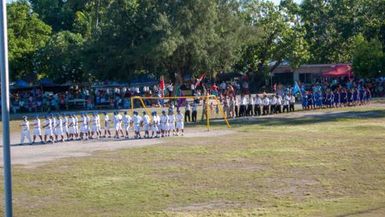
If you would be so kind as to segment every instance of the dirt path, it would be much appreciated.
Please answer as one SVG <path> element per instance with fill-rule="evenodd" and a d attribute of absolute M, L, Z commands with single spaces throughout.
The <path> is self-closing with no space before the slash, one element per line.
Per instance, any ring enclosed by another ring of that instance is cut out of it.
<path fill-rule="evenodd" d="M 129 140 L 100 139 L 102 140 L 81 141 L 60 143 L 41 145 L 16 145 L 11 147 L 12 161 L 12 165 L 22 165 L 26 167 L 35 167 L 54 160 L 69 157 L 77 157 L 88 156 L 97 151 L 107 151 L 130 148 L 150 146 L 163 143 L 163 139 L 130 140 Z M 335 109 L 335 110 L 328 109 L 326 110 L 298 111 L 299 112 L 289 113 L 259 117 L 253 117 L 239 118 L 234 122 L 254 121 L 259 119 L 267 121 L 277 119 L 284 119 L 313 118 L 357 117 L 357 115 L 364 117 L 369 117 L 376 112 L 366 111 L 362 113 L 344 109 L 346 110 Z M 185 137 L 208 137 L 231 134 L 235 131 L 225 129 L 221 130 L 213 130 L 209 132 L 205 131 L 204 128 L 197 129 L 187 128 Z M 11 144 L 17 144 L 20 140 L 20 135 L 17 133 L 12 133 L 11 138 Z M 2 167 L 3 160 L 2 159 L 2 148 L 0 148 L 0 167 Z M 385 104 L 375 104 L 370 107 L 380 107 L 385 108 Z M 224 120 L 215 120 L 219 122 Z"/>
<path fill-rule="evenodd" d="M 35 167 L 54 160 L 69 157 L 79 157 L 88 156 L 97 151 L 109 151 L 121 149 L 150 146 L 163 143 L 164 139 L 153 139 L 131 140 L 100 139 L 100 140 L 79 141 L 40 145 L 14 145 L 11 147 L 12 165 L 22 165 L 25 167 Z M 200 130 L 191 129 L 183 136 L 188 138 L 195 137 L 207 137 L 230 134 L 233 131 L 227 130 L 214 130 L 209 132 Z M 15 144 L 19 140 L 19 135 L 13 133 L 12 139 Z M 3 151 L 0 147 L 0 165 L 2 168 L 3 162 L 2 158 L 3 154 Z"/>

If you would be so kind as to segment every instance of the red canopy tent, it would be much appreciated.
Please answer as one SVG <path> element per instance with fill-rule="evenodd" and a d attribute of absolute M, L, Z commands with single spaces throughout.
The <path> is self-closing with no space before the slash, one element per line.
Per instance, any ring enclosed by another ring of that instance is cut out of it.
<path fill-rule="evenodd" d="M 323 73 L 322 76 L 325 77 L 349 77 L 349 78 L 353 76 L 352 67 L 350 65 L 344 64 L 340 64 L 342 65 L 337 65 L 331 70 Z"/>

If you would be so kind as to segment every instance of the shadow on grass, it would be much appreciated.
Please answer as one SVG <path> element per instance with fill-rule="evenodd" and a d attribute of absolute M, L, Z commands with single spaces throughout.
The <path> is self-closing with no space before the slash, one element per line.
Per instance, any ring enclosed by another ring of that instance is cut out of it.
<path fill-rule="evenodd" d="M 385 118 L 385 110 L 368 110 L 366 111 L 352 111 L 330 112 L 321 112 L 316 114 L 312 113 L 307 114 L 304 112 L 299 116 L 290 116 L 290 112 L 288 115 L 284 114 L 267 116 L 257 117 L 245 117 L 228 120 L 233 127 L 238 127 L 246 125 L 253 125 L 257 124 L 263 126 L 274 126 L 297 125 L 302 125 L 319 123 L 332 122 L 343 120 L 349 120 L 370 119 Z M 222 126 L 225 124 L 223 120 L 215 120 L 210 122 L 210 125 L 215 126 Z M 199 124 L 203 126 L 204 125 L 201 121 Z"/>

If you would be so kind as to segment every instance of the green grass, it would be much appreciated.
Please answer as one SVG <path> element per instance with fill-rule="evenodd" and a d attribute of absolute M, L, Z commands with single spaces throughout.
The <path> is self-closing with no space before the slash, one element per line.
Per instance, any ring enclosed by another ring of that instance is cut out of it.
<path fill-rule="evenodd" d="M 26 169 L 18 166 L 13 168 L 15 216 L 150 216 L 327 216 L 385 216 L 385 109 L 377 106 L 340 109 L 347 112 L 340 116 L 330 115 L 292 119 L 276 118 L 272 119 L 266 118 L 247 123 L 233 122 L 232 134 L 213 138 L 166 138 L 164 144 L 148 147 L 106 152 L 99 152 L 89 157 L 62 159 L 34 169 Z M 219 126 L 213 128 L 223 129 L 223 125 Z"/>

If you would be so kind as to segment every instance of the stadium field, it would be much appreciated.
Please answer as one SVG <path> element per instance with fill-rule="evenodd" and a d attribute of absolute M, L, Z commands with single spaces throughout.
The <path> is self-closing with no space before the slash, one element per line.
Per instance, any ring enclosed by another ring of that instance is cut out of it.
<path fill-rule="evenodd" d="M 207 132 L 204 125 L 188 126 L 184 137 L 173 137 L 156 140 L 142 140 L 120 141 L 105 140 L 30 146 L 12 146 L 13 165 L 14 216 L 54 216 L 59 217 L 80 216 L 327 216 L 343 217 L 385 216 L 385 105 L 383 101 L 378 101 L 370 105 L 359 107 L 298 112 L 258 118 L 247 118 L 232 120 L 232 129 L 226 129 L 224 122 L 214 121 L 211 130 Z M 19 132 L 12 132 L 12 138 L 18 140 Z M 17 122 L 12 122 L 13 130 L 17 129 Z"/>

